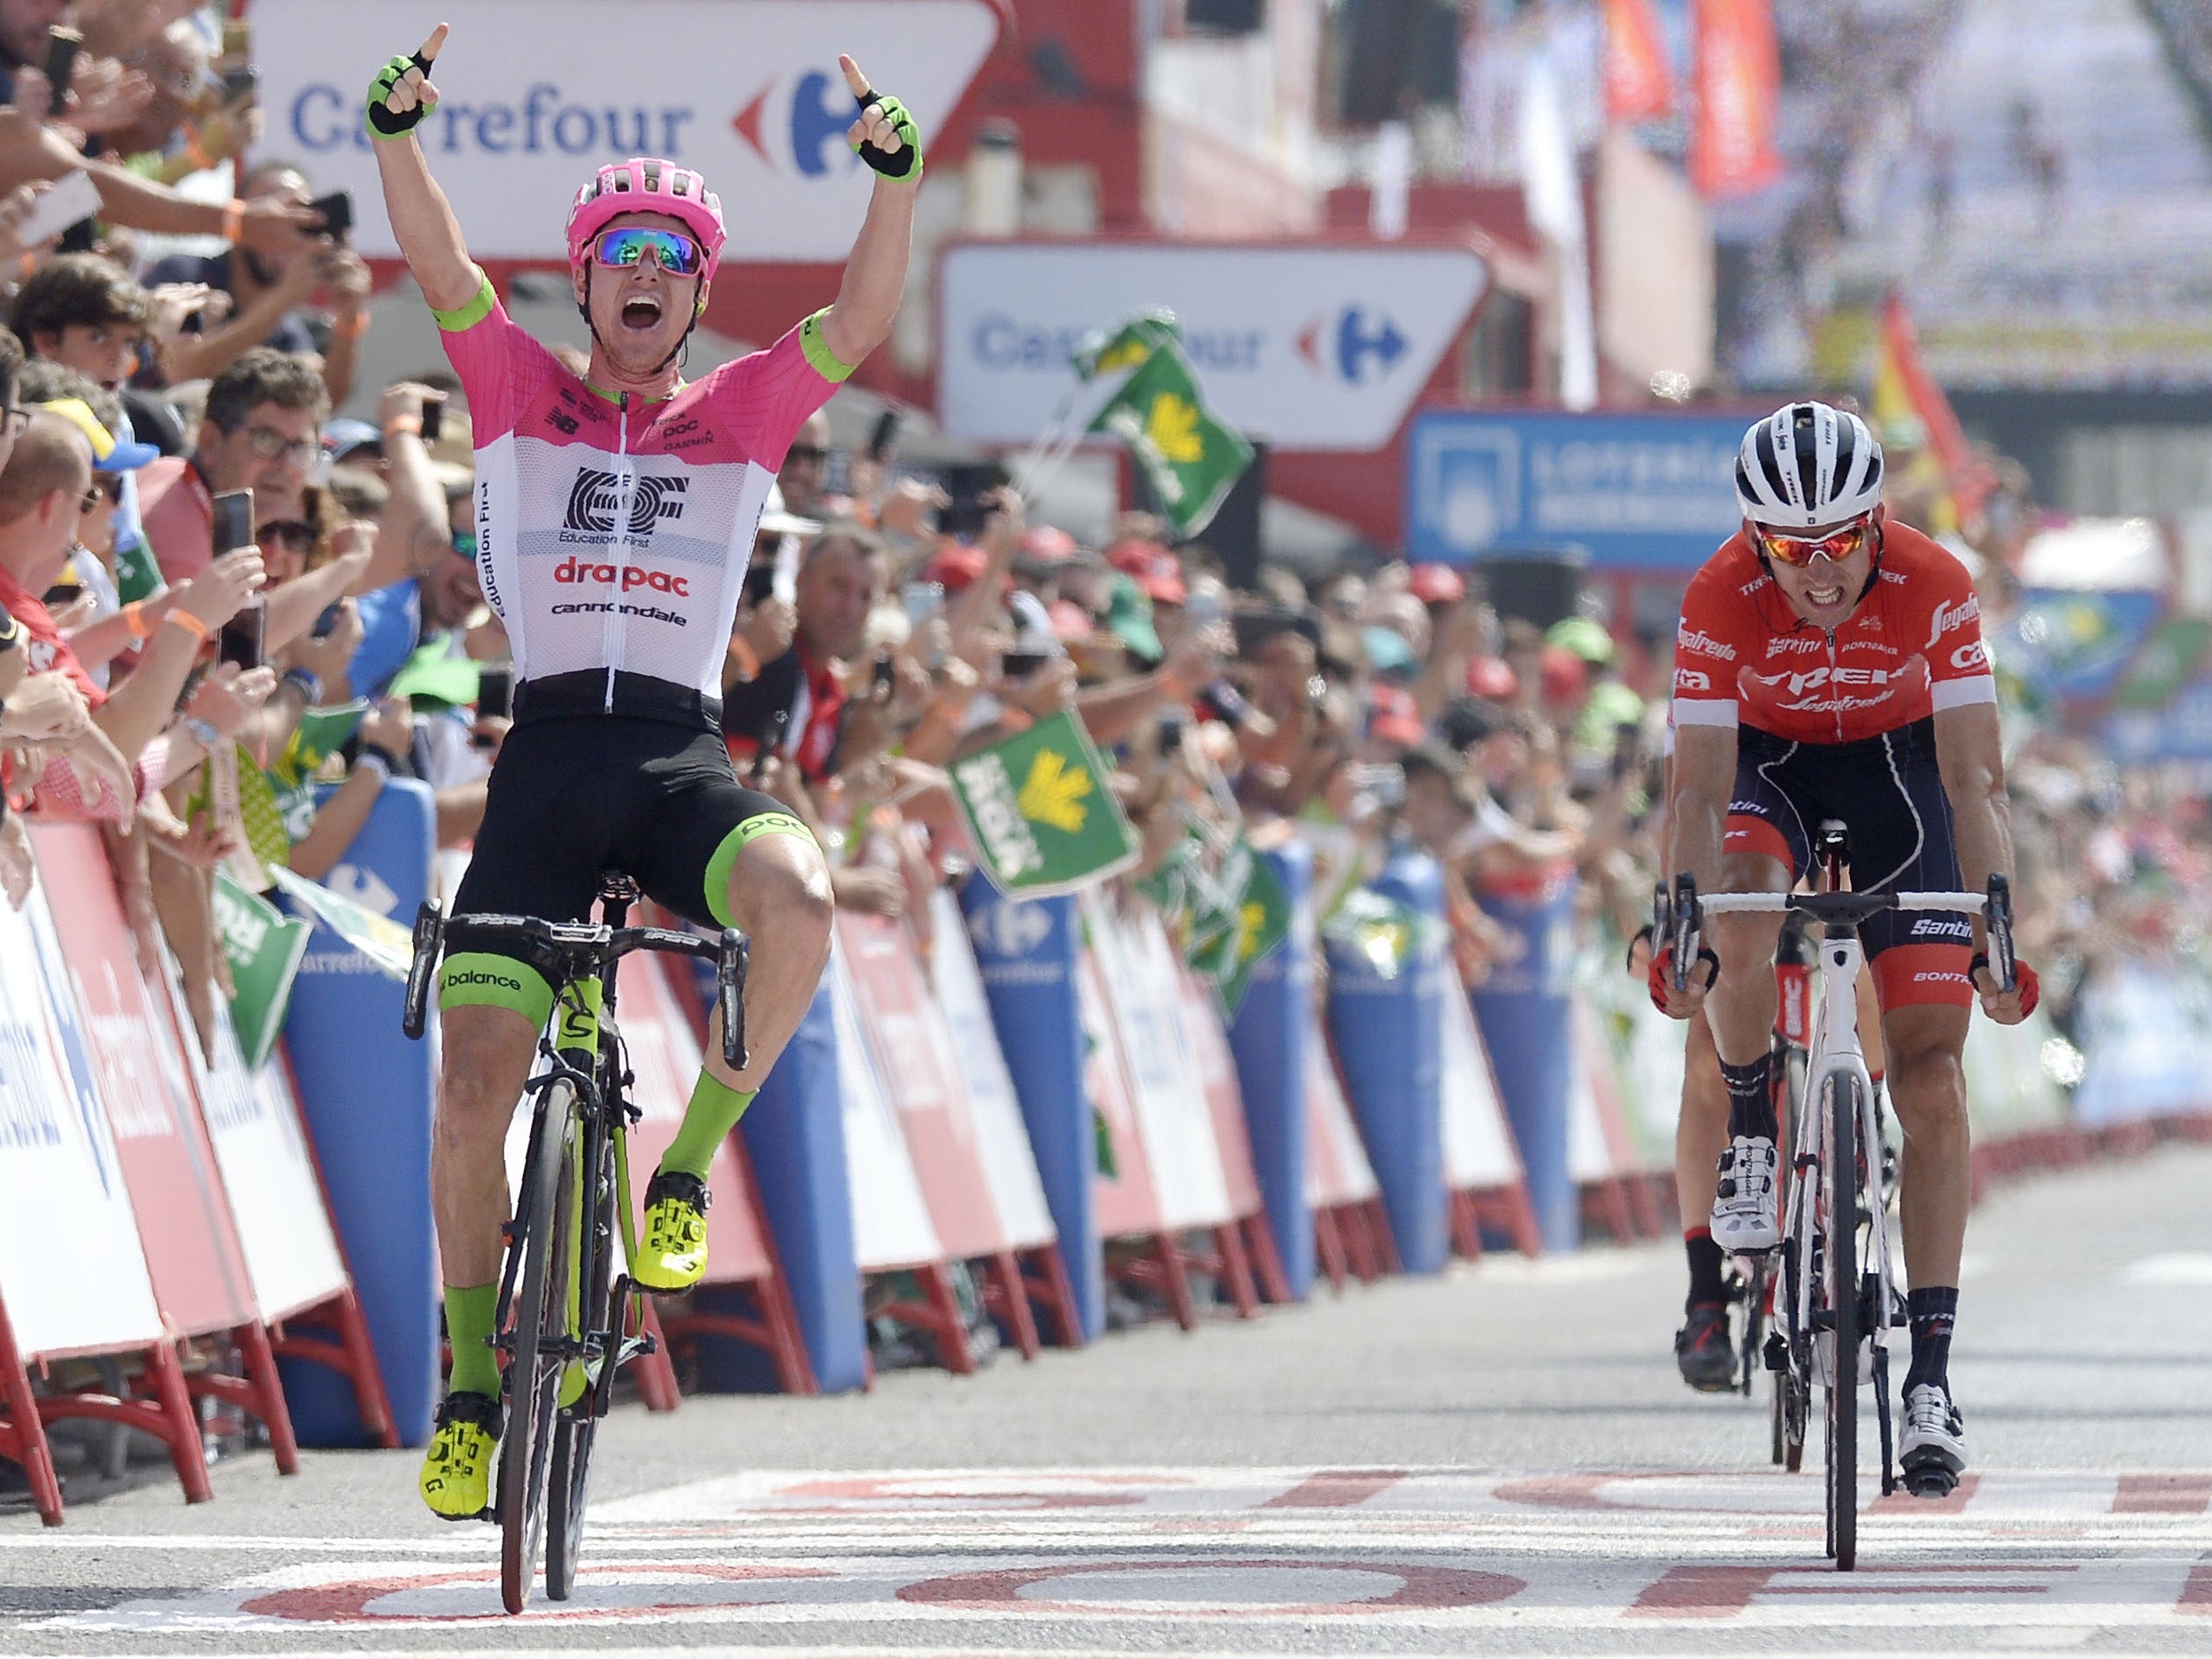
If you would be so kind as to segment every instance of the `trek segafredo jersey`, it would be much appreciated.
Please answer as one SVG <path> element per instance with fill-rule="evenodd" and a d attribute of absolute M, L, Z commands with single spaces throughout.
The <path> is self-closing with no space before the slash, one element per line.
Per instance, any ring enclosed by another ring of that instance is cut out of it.
<path fill-rule="evenodd" d="M 1877 583 L 1852 615 L 1831 634 L 1797 617 L 1740 531 L 1721 548 L 1688 585 L 1677 635 L 1671 724 L 1753 727 L 1776 736 L 1809 744 L 1845 744 L 1907 727 L 1947 709 L 1997 701 L 1993 676 L 1979 628 L 1977 593 L 1966 569 L 1940 543 L 1893 521 L 1885 526 L 1883 559 Z"/>
<path fill-rule="evenodd" d="M 818 312 L 769 348 L 724 365 L 662 402 L 616 401 L 593 390 L 507 316 L 487 280 L 469 307 L 436 315 L 448 356 L 467 396 L 475 446 L 477 563 L 484 594 L 507 630 L 518 681 L 605 669 L 611 708 L 615 671 L 647 675 L 719 698 L 728 642 L 763 506 L 794 434 L 850 372 L 823 344 Z"/>

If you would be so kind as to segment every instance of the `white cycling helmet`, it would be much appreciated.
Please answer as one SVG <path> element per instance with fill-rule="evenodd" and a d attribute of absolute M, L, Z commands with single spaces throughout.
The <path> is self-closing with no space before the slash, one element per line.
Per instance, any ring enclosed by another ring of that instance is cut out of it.
<path fill-rule="evenodd" d="M 1736 472 L 1736 490 L 1744 518 L 1760 526 L 1784 530 L 1806 530 L 1852 519 L 1879 505 L 1884 473 L 1883 450 L 1857 415 L 1809 400 L 1787 405 L 1752 426 L 1742 439 Z"/>

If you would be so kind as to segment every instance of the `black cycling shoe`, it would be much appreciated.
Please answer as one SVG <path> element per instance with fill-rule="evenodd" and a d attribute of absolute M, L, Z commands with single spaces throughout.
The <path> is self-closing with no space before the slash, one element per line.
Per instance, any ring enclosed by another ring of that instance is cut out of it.
<path fill-rule="evenodd" d="M 1731 1393 L 1737 1384 L 1737 1356 L 1732 1341 L 1726 1305 L 1723 1303 L 1700 1303 L 1691 1308 L 1674 1343 L 1678 1365 L 1684 1381 L 1699 1392 Z"/>

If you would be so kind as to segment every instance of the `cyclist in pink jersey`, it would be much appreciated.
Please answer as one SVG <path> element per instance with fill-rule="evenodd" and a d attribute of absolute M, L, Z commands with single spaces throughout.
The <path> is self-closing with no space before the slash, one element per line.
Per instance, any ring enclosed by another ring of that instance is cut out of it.
<path fill-rule="evenodd" d="M 593 336 L 588 373 L 580 379 L 505 316 L 412 132 L 439 97 L 428 77 L 449 33 L 442 24 L 416 54 L 390 61 L 371 84 L 366 111 L 392 226 L 468 396 L 476 443 L 478 575 L 511 640 L 516 668 L 515 722 L 490 779 L 488 808 L 454 911 L 582 920 L 608 868 L 621 868 L 664 906 L 703 924 L 738 926 L 756 941 L 745 1003 L 749 1062 L 741 1071 L 723 1064 L 717 1032 L 677 1139 L 649 1185 L 637 1280 L 654 1291 L 687 1290 L 705 1271 L 708 1165 L 810 1006 L 828 955 L 832 895 L 824 858 L 804 826 L 772 799 L 739 786 L 720 734 L 720 672 L 759 516 L 792 437 L 891 328 L 904 285 L 922 158 L 918 132 L 899 100 L 876 95 L 851 58 L 840 58 L 857 111 L 848 141 L 879 176 L 834 303 L 796 325 L 772 346 L 686 384 L 679 363 L 706 301 L 726 234 L 720 204 L 699 174 L 671 160 L 641 157 L 601 168 L 575 197 L 566 227 L 574 296 Z M 481 948 L 455 926 L 441 985 L 444 1048 L 431 1174 L 454 1366 L 420 1482 L 426 1502 L 448 1519 L 482 1515 L 502 1413 L 493 1329 L 507 1197 L 503 1143 L 553 996 L 544 965 Z"/>

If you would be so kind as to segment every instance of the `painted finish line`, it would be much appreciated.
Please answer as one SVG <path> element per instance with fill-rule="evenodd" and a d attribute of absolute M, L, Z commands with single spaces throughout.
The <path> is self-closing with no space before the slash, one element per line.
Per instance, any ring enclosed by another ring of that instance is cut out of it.
<path fill-rule="evenodd" d="M 1216 1644 L 1234 1648 L 1280 1619 L 1478 1632 L 1487 1626 L 1627 1638 L 1667 1626 L 1827 1633 L 1862 1629 L 2050 1632 L 2091 1626 L 2212 1637 L 2212 1474 L 1983 1473 L 1940 1504 L 1867 1498 L 1858 1573 L 1838 1576 L 1821 1562 L 1818 1479 L 1760 1473 L 1503 1476 L 1451 1470 L 1164 1470 L 747 1475 L 702 1482 L 595 1508 L 574 1600 L 537 1604 L 518 1622 L 558 1624 L 855 1626 L 1045 1620 L 1091 1629 L 1203 1623 Z M 43 1630 L 291 1633 L 310 1640 L 507 1621 L 499 1609 L 495 1535 L 485 1528 L 478 1562 L 391 1540 L 385 1557 L 296 1560 L 206 1591 L 147 1597 L 37 1623 Z"/>

